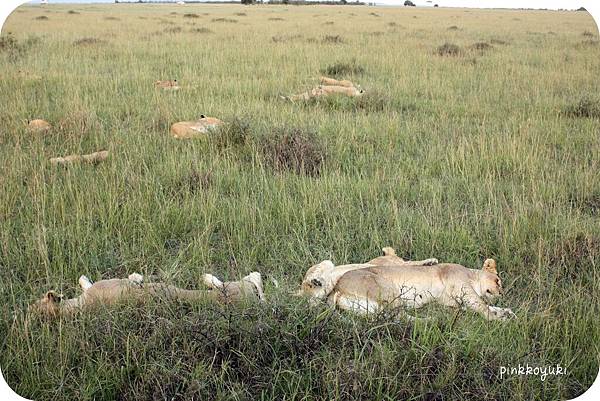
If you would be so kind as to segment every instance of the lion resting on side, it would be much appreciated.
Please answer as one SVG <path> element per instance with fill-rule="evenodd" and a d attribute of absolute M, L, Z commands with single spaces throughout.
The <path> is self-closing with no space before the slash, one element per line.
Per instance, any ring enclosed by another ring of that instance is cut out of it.
<path fill-rule="evenodd" d="M 178 139 L 185 139 L 199 137 L 203 136 L 213 130 L 224 124 L 222 120 L 212 117 L 208 117 L 201 115 L 199 120 L 195 121 L 187 121 L 174 123 L 170 128 L 170 132 L 172 136 Z"/>
<path fill-rule="evenodd" d="M 348 272 L 341 277 L 327 297 L 328 302 L 341 308 L 363 314 L 377 311 L 384 305 L 402 306 L 419 308 L 433 301 L 446 306 L 467 308 L 476 311 L 489 320 L 514 318 L 515 314 L 509 308 L 501 308 L 488 305 L 503 294 L 502 284 L 496 269 L 496 262 L 492 259 L 486 259 L 481 270 L 470 269 L 458 264 L 443 263 L 428 267 L 406 264 L 400 268 L 393 266 L 377 266 Z"/>
<path fill-rule="evenodd" d="M 396 255 L 395 250 L 389 246 L 382 249 L 384 255 L 361 264 L 351 264 L 335 266 L 332 261 L 326 260 L 310 268 L 305 275 L 297 296 L 307 295 L 311 297 L 311 303 L 320 300 L 324 300 L 334 288 L 339 279 L 345 274 L 351 271 L 366 268 L 383 265 L 392 265 L 396 266 L 411 265 L 429 266 L 437 264 L 438 260 L 434 258 L 427 259 L 419 261 L 406 261 Z"/>
<path fill-rule="evenodd" d="M 332 95 L 344 95 L 350 97 L 357 97 L 364 94 L 364 90 L 356 87 L 351 81 L 345 80 L 340 80 L 324 77 L 320 77 L 320 85 L 312 90 L 296 95 L 281 97 L 285 100 L 296 101 L 303 100 L 305 101 L 313 98 L 324 97 Z"/>
<path fill-rule="evenodd" d="M 70 299 L 63 299 L 63 296 L 53 291 L 48 291 L 44 296 L 29 307 L 29 311 L 49 317 L 56 317 L 62 315 L 70 315 L 78 311 L 97 306 L 114 304 L 127 300 L 137 300 L 141 301 L 151 298 L 161 298 L 172 300 L 193 301 L 207 298 L 222 302 L 233 302 L 245 299 L 264 299 L 262 278 L 259 272 L 253 272 L 238 281 L 222 282 L 212 275 L 206 273 L 203 278 L 210 290 L 188 290 L 162 283 L 144 283 L 143 276 L 136 273 L 132 274 L 126 279 L 114 279 L 102 280 L 92 284 L 86 276 L 80 276 L 79 283 L 84 292 L 78 297 Z"/>

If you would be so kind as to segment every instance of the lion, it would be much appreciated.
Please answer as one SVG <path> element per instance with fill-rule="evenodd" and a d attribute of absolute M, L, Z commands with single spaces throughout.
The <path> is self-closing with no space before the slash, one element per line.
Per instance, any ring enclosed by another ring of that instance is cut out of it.
<path fill-rule="evenodd" d="M 351 87 L 355 87 L 356 85 L 350 81 L 348 80 L 338 80 L 322 76 L 320 78 L 320 85 L 336 86 Z"/>
<path fill-rule="evenodd" d="M 80 163 L 97 164 L 107 159 L 109 155 L 109 152 L 105 150 L 96 152 L 90 154 L 82 155 L 70 155 L 68 156 L 51 158 L 50 163 L 54 165 L 67 165 L 75 163 Z"/>
<path fill-rule="evenodd" d="M 351 271 L 361 269 L 383 265 L 400 266 L 408 265 L 429 266 L 437 264 L 439 260 L 432 258 L 419 261 L 407 261 L 397 256 L 394 248 L 386 247 L 382 249 L 384 255 L 375 258 L 365 263 L 357 264 L 350 264 L 335 266 L 332 261 L 328 260 L 323 261 L 317 265 L 313 265 L 306 273 L 299 290 L 296 295 L 300 296 L 304 295 L 308 295 L 313 303 L 319 300 L 324 300 L 334 288 L 338 280 L 345 274 Z"/>
<path fill-rule="evenodd" d="M 489 320 L 504 320 L 516 317 L 511 309 L 491 306 L 495 299 L 503 295 L 502 283 L 497 271 L 495 259 L 487 259 L 480 270 L 470 269 L 458 264 L 443 263 L 428 267 L 408 264 L 399 268 L 393 265 L 383 266 L 376 266 L 350 271 L 341 276 L 327 297 L 327 302 L 341 309 L 363 314 L 376 312 L 386 305 L 419 308 L 432 302 L 447 306 L 473 310 Z M 313 285 L 323 284 L 316 281 Z"/>
<path fill-rule="evenodd" d="M 86 310 L 99 306 L 111 305 L 128 300 L 134 300 L 141 301 L 154 298 L 161 298 L 170 300 L 193 301 L 203 299 L 209 299 L 224 303 L 236 302 L 245 299 L 251 299 L 264 300 L 263 284 L 260 272 L 253 272 L 238 281 L 232 281 L 222 282 L 211 274 L 204 274 L 203 279 L 204 284 L 208 286 L 210 290 L 187 290 L 163 283 L 145 283 L 142 275 L 135 273 L 130 275 L 125 279 L 111 279 L 103 280 L 93 283 L 85 276 L 80 276 L 79 283 L 84 293 L 75 298 L 67 299 L 53 290 L 47 292 L 27 309 L 30 313 L 52 318 L 71 315 L 79 311 Z"/>
<path fill-rule="evenodd" d="M 46 121 L 42 119 L 35 119 L 28 122 L 27 129 L 30 133 L 45 133 L 51 130 L 52 129 L 52 125 Z"/>
<path fill-rule="evenodd" d="M 159 88 L 165 90 L 176 90 L 180 89 L 180 87 L 177 80 L 176 79 L 174 80 L 163 80 L 165 81 L 158 80 L 154 82 L 154 87 L 158 89 Z"/>
<path fill-rule="evenodd" d="M 356 97 L 361 96 L 365 93 L 363 89 L 359 89 L 353 86 L 349 87 L 345 86 L 333 85 L 319 85 L 319 86 L 311 90 L 297 95 L 293 95 L 281 98 L 292 101 L 305 101 L 314 98 L 324 97 L 332 95 L 344 95 L 350 97 Z"/>
<path fill-rule="evenodd" d="M 195 121 L 178 122 L 173 124 L 170 129 L 170 132 L 172 136 L 178 139 L 185 139 L 203 136 L 213 130 L 224 124 L 222 120 L 212 117 L 206 117 L 205 115 L 201 115 L 199 120 Z"/>

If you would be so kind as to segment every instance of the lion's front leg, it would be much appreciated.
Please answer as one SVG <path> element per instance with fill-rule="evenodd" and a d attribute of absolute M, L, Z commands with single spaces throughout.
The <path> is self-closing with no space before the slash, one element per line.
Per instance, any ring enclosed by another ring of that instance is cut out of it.
<path fill-rule="evenodd" d="M 489 306 L 490 310 L 492 310 L 494 314 L 495 313 L 498 318 L 502 320 L 506 320 L 514 318 L 516 318 L 516 314 L 509 308 L 504 308 L 493 306 Z"/>

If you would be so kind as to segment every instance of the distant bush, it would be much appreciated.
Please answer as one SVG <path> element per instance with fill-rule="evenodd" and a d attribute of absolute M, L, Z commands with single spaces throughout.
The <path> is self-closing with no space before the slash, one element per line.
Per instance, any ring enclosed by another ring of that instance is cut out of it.
<path fill-rule="evenodd" d="M 500 45 L 506 45 L 509 43 L 506 41 L 501 39 L 493 38 L 495 39 L 491 39 L 490 42 L 491 44 Z"/>
<path fill-rule="evenodd" d="M 459 27 L 455 25 L 451 26 L 447 28 L 450 32 L 451 31 L 459 30 Z"/>
<path fill-rule="evenodd" d="M 325 75 L 334 76 L 360 74 L 365 72 L 365 68 L 358 64 L 356 60 L 351 61 L 346 63 L 340 62 L 336 63 L 325 68 L 320 71 Z"/>
<path fill-rule="evenodd" d="M 201 17 L 197 14 L 193 13 L 187 13 L 182 16 L 185 18 L 199 18 Z"/>
<path fill-rule="evenodd" d="M 94 37 L 86 37 L 74 41 L 73 44 L 75 46 L 88 46 L 92 45 L 105 44 L 106 42 L 107 41 Z"/>
<path fill-rule="evenodd" d="M 252 124 L 250 119 L 245 117 L 235 117 L 215 131 L 212 136 L 213 142 L 217 147 L 219 149 L 241 146 L 247 144 L 251 138 L 253 138 L 252 132 L 253 132 Z"/>
<path fill-rule="evenodd" d="M 107 16 L 103 19 L 111 21 L 120 21 L 120 19 L 116 17 L 112 16 Z"/>
<path fill-rule="evenodd" d="M 219 22 L 232 23 L 236 23 L 239 21 L 235 19 L 225 18 L 216 18 L 211 20 L 214 22 Z"/>
<path fill-rule="evenodd" d="M 290 171 L 298 174 L 302 174 L 312 176 L 319 176 L 325 159 L 325 150 L 315 132 L 310 130 L 293 127 L 279 127 L 264 135 L 260 139 L 258 146 L 265 164 L 269 166 L 275 171 L 279 172 Z"/>
<path fill-rule="evenodd" d="M 440 56 L 459 56 L 462 52 L 461 48 L 458 46 L 454 44 L 450 43 L 445 43 L 437 48 L 436 53 Z"/>
<path fill-rule="evenodd" d="M 327 35 L 323 37 L 322 42 L 322 43 L 327 44 L 340 44 L 344 43 L 344 42 L 343 38 L 339 35 Z"/>
<path fill-rule="evenodd" d="M 49 18 L 47 16 L 43 15 L 41 16 L 39 16 L 34 19 L 36 20 L 48 20 Z"/>
<path fill-rule="evenodd" d="M 73 10 L 69 10 L 67 13 L 72 15 L 79 14 L 81 13 L 78 12 Z"/>
<path fill-rule="evenodd" d="M 490 44 L 486 42 L 479 42 L 472 44 L 470 47 L 470 49 L 478 51 L 483 52 L 493 49 L 493 46 Z"/>
<path fill-rule="evenodd" d="M 588 94 L 583 94 L 579 99 L 574 101 L 572 104 L 568 105 L 563 108 L 563 114 L 569 117 L 580 118 L 600 118 L 600 100 L 597 96 L 593 96 Z"/>
<path fill-rule="evenodd" d="M 0 53 L 6 54 L 10 62 L 14 62 L 23 56 L 34 46 L 38 45 L 41 41 L 40 37 L 35 36 L 31 36 L 24 40 L 20 41 L 16 39 L 11 33 L 0 37 Z"/>
<path fill-rule="evenodd" d="M 182 32 L 182 28 L 180 27 L 168 27 L 170 28 L 165 28 L 164 31 L 165 33 L 174 34 L 180 33 Z"/>
<path fill-rule="evenodd" d="M 582 36 L 587 37 L 593 37 L 595 36 L 594 33 L 591 32 L 586 30 L 582 34 Z"/>
<path fill-rule="evenodd" d="M 202 27 L 198 28 L 194 28 L 189 31 L 193 33 L 206 34 L 210 34 L 214 33 L 213 31 L 205 27 Z"/>
<path fill-rule="evenodd" d="M 280 17 L 272 17 L 267 19 L 270 21 L 284 21 L 284 19 Z"/>

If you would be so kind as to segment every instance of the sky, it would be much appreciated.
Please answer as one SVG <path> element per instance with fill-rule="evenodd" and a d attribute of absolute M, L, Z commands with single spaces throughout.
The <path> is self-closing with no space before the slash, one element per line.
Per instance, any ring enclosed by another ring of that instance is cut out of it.
<path fill-rule="evenodd" d="M 428 4 L 426 0 L 412 0 L 416 5 L 432 5 L 432 3 L 438 4 L 442 7 L 447 7 L 504 8 L 524 8 L 575 9 L 580 7 L 584 1 L 570 0 L 434 0 Z M 50 3 L 114 3 L 114 0 L 49 0 Z M 402 5 L 405 0 L 360 0 L 364 2 L 373 1 L 379 4 L 392 5 Z M 38 3 L 40 0 L 36 0 L 31 3 Z M 121 0 L 124 1 L 132 1 L 130 0 Z"/>

